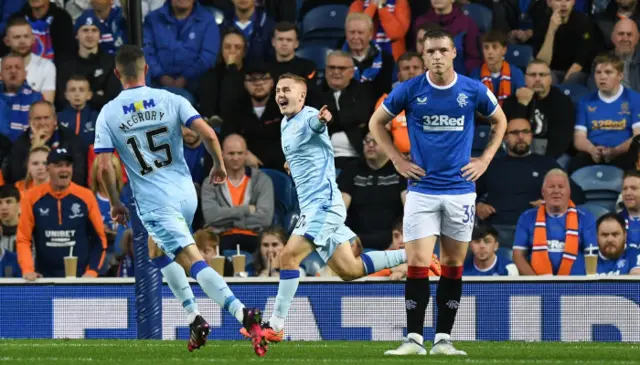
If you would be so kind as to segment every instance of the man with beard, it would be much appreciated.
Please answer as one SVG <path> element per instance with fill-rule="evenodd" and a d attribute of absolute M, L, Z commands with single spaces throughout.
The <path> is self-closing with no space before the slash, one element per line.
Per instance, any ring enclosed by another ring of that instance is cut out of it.
<path fill-rule="evenodd" d="M 280 147 L 280 123 L 282 118 L 275 99 L 271 97 L 274 87 L 274 81 L 266 66 L 262 62 L 246 66 L 244 80 L 245 92 L 231 104 L 221 106 L 221 111 L 223 122 L 221 133 L 224 137 L 233 134 L 240 134 L 245 138 L 248 146 L 247 165 L 253 167 L 262 167 L 284 171 L 285 159 Z"/>
<path fill-rule="evenodd" d="M 28 108 L 35 102 L 42 99 L 42 95 L 31 88 L 26 81 L 26 71 L 23 57 L 16 55 L 4 56 L 0 71 L 0 99 L 5 103 L 2 113 L 6 118 L 0 126 L 0 133 L 8 138 L 14 143 L 24 131 L 28 128 L 29 122 L 29 117 Z"/>
<path fill-rule="evenodd" d="M 507 149 L 507 154 L 493 159 L 486 172 L 478 181 L 476 185 L 477 192 L 476 215 L 486 224 L 493 225 L 500 233 L 501 248 L 506 251 L 512 249 L 514 229 L 519 217 L 524 211 L 533 207 L 538 207 L 542 202 L 540 194 L 544 176 L 551 170 L 560 167 L 553 157 L 531 153 L 531 148 L 533 133 L 530 123 L 525 119 L 517 118 L 509 121 L 505 135 L 505 142 Z M 582 192 L 577 185 L 572 184 L 571 190 L 573 195 L 574 202 L 578 203 L 582 201 Z"/>
<path fill-rule="evenodd" d="M 640 275 L 640 255 L 637 250 L 632 248 L 626 243 L 625 220 L 614 213 L 607 213 L 599 218 L 597 222 L 598 245 L 600 254 L 598 258 L 597 269 L 598 275 L 606 275 L 610 276 L 625 275 Z"/>
<path fill-rule="evenodd" d="M 510 95 L 505 101 L 503 107 L 508 119 L 521 118 L 527 119 L 531 124 L 533 135 L 532 152 L 558 158 L 572 149 L 573 133 L 575 122 L 575 108 L 572 100 L 558 89 L 551 86 L 552 81 L 550 68 L 546 62 L 539 60 L 531 61 L 526 69 L 525 78 L 526 87 L 516 90 L 515 94 Z"/>

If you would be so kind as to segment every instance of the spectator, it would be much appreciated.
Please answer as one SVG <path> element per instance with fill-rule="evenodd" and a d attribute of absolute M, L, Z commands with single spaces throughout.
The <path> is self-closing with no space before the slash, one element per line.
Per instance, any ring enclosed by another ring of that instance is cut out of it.
<path fill-rule="evenodd" d="M 6 0 L 1 2 L 0 9 L 0 34 L 4 36 L 5 32 L 7 23 L 11 15 L 20 11 L 25 4 L 26 4 L 27 0 L 12 0 L 10 1 Z"/>
<path fill-rule="evenodd" d="M 420 54 L 413 52 L 408 52 L 401 56 L 397 61 L 398 67 L 398 81 L 401 82 L 408 80 L 423 73 L 425 68 L 424 62 Z M 403 111 L 395 117 L 387 126 L 391 133 L 395 147 L 402 153 L 408 155 L 410 151 L 410 143 L 407 126 L 406 116 L 404 111 Z M 377 109 L 384 101 L 388 94 L 384 93 L 379 99 L 375 107 Z"/>
<path fill-rule="evenodd" d="M 280 144 L 280 125 L 282 117 L 274 96 L 274 82 L 265 64 L 255 64 L 246 67 L 244 85 L 246 90 L 236 101 L 223 107 L 222 116 L 224 122 L 222 126 L 222 134 L 226 136 L 232 134 L 240 134 L 246 139 L 249 150 L 247 157 L 248 166 L 255 167 L 262 166 L 266 168 L 282 170 L 285 160 Z"/>
<path fill-rule="evenodd" d="M 630 20 L 637 24 L 640 20 L 640 9 L 637 5 L 637 0 L 611 0 L 605 11 L 595 15 L 594 20 L 596 26 L 596 30 L 600 33 L 597 39 L 604 41 L 604 48 L 609 50 L 614 48 L 615 42 L 613 38 L 616 32 L 615 27 L 621 20 Z"/>
<path fill-rule="evenodd" d="M 45 145 L 52 149 L 64 148 L 71 155 L 74 161 L 73 177 L 72 178 L 73 182 L 80 185 L 85 183 L 87 166 L 85 162 L 87 153 L 85 148 L 81 139 L 75 135 L 72 131 L 64 127 L 58 126 L 56 115 L 52 104 L 46 101 L 40 100 L 31 105 L 29 109 L 29 127 L 15 142 L 11 151 L 11 157 L 8 168 L 4 175 L 7 182 L 13 183 L 26 175 L 26 170 L 25 161 L 27 161 L 30 149 Z"/>
<path fill-rule="evenodd" d="M 33 52 L 38 56 L 57 62 L 59 59 L 72 54 L 75 49 L 75 45 L 69 40 L 73 39 L 73 24 L 71 18 L 67 12 L 48 0 L 29 0 L 19 12 L 12 15 L 10 19 L 15 18 L 26 18 L 31 25 L 36 40 L 33 45 Z"/>
<path fill-rule="evenodd" d="M 186 161 L 194 183 L 196 184 L 198 192 L 200 186 L 208 175 L 208 171 L 204 171 L 204 157 L 208 154 L 199 134 L 189 128 L 182 126 L 182 132 L 184 148 L 184 157 Z"/>
<path fill-rule="evenodd" d="M 358 82 L 371 85 L 366 87 L 372 88 L 376 98 L 384 93 L 388 93 L 391 89 L 393 72 L 395 66 L 393 56 L 385 51 L 373 41 L 374 31 L 373 22 L 369 16 L 361 13 L 351 13 L 346 17 L 345 25 L 346 41 L 341 50 L 349 53 L 353 59 L 354 67 L 353 78 Z"/>
<path fill-rule="evenodd" d="M 68 103 L 66 95 L 63 91 L 66 90 L 68 81 L 75 75 L 83 75 L 88 80 L 91 87 L 92 95 L 91 99 L 89 103 L 90 107 L 97 111 L 101 110 L 102 106 L 117 96 L 121 90 L 121 85 L 114 73 L 115 65 L 114 56 L 108 54 L 100 49 L 99 45 L 100 35 L 99 29 L 95 23 L 98 22 L 93 20 L 82 25 L 78 24 L 76 38 L 78 41 L 78 50 L 76 54 L 62 61 L 59 70 L 57 80 L 57 90 L 61 91 L 57 93 L 56 104 L 58 109 L 64 109 Z M 86 18 L 87 21 L 92 18 Z"/>
<path fill-rule="evenodd" d="M 594 255 L 597 251 L 597 237 L 594 217 L 589 212 L 576 208 L 574 203 L 569 199 L 570 195 L 569 179 L 565 172 L 559 169 L 553 169 L 546 174 L 543 184 L 542 195 L 544 202 L 539 207 L 527 210 L 519 218 L 515 234 L 513 260 L 521 275 L 586 275 L 584 255 Z M 527 258 L 530 253 L 530 259 Z"/>
<path fill-rule="evenodd" d="M 275 22 L 262 8 L 256 8 L 255 0 L 232 0 L 234 8 L 225 15 L 224 28 L 235 28 L 243 33 L 248 42 L 247 58 L 259 62 L 266 62 L 272 58 L 273 51 L 269 42 L 273 34 Z"/>
<path fill-rule="evenodd" d="M 365 249 L 384 250 L 389 247 L 390 235 L 394 221 L 403 214 L 403 208 L 406 195 L 407 181 L 397 173 L 393 164 L 382 150 L 378 146 L 371 134 L 367 134 L 363 142 L 363 158 L 347 165 L 338 178 L 338 185 L 347 210 L 347 224 L 360 238 Z"/>
<path fill-rule="evenodd" d="M 424 50 L 424 37 L 425 35 L 428 30 L 441 28 L 438 24 L 427 22 L 428 23 L 424 23 L 417 28 L 416 35 L 416 49 L 415 47 L 416 52 L 420 54 L 422 57 Z M 426 72 L 426 68 L 425 66 L 425 70 Z"/>
<path fill-rule="evenodd" d="M 496 254 L 500 246 L 498 231 L 490 225 L 479 225 L 474 228 L 471 241 L 469 245 L 472 254 L 464 264 L 463 276 L 519 276 L 518 270 L 514 264 L 510 261 L 501 256 Z"/>
<path fill-rule="evenodd" d="M 68 104 L 57 116 L 60 125 L 73 131 L 82 139 L 86 148 L 94 144 L 95 134 L 95 123 L 99 114 L 88 103 L 92 98 L 93 94 L 91 90 L 91 85 L 85 76 L 81 75 L 74 75 L 68 81 L 66 85 L 65 97 Z"/>
<path fill-rule="evenodd" d="M 622 197 L 623 209 L 619 212 L 620 216 L 624 218 L 626 222 L 626 242 L 629 247 L 636 249 L 640 249 L 640 173 L 636 170 L 630 170 L 625 173 L 622 188 Z"/>
<path fill-rule="evenodd" d="M 118 6 L 114 6 L 114 0 L 92 0 L 92 9 L 85 10 L 75 21 L 76 32 L 78 27 L 88 24 L 88 22 L 95 22 L 95 24 L 100 30 L 101 37 L 99 42 L 101 50 L 109 54 L 114 55 L 119 47 L 127 42 L 127 26 L 122 9 Z"/>
<path fill-rule="evenodd" d="M 487 170 L 476 183 L 476 192 L 478 197 L 476 205 L 476 215 L 486 224 L 491 225 L 499 231 L 500 235 L 499 239 L 501 248 L 510 257 L 513 243 L 513 236 L 516 224 L 521 214 L 532 207 L 538 207 L 542 202 L 540 195 L 544 177 L 549 171 L 560 167 L 553 157 L 531 153 L 532 133 L 531 125 L 526 119 L 516 118 L 509 121 L 504 140 L 507 154 L 493 159 Z M 570 182 L 572 200 L 579 205 L 584 199 L 581 188 L 572 182 Z"/>
<path fill-rule="evenodd" d="M 218 26 L 212 14 L 205 9 L 195 0 L 170 0 L 161 8 L 150 13 L 144 21 L 144 48 L 146 61 L 149 66 L 149 73 L 153 83 L 172 92 L 185 97 L 193 104 L 195 101 L 193 95 L 198 87 L 198 80 L 214 63 L 218 54 L 220 46 L 220 38 Z"/>
<path fill-rule="evenodd" d="M 507 98 L 504 103 L 504 111 L 509 119 L 522 118 L 529 120 L 532 126 L 533 132 L 532 152 L 557 158 L 571 152 L 573 132 L 575 124 L 575 108 L 572 100 L 558 89 L 551 86 L 551 72 L 548 66 L 544 61 L 534 60 L 527 66 L 525 78 L 526 87 L 518 89 L 516 93 Z"/>
<path fill-rule="evenodd" d="M 417 30 L 423 23 L 436 23 L 449 32 L 454 35 L 454 41 L 457 54 L 454 64 L 456 72 L 466 75 L 469 72 L 481 66 L 483 62 L 478 50 L 479 38 L 479 31 L 477 26 L 472 19 L 464 14 L 459 6 L 454 4 L 454 0 L 431 0 L 432 9 L 424 15 L 417 18 L 414 26 L 417 34 Z"/>
<path fill-rule="evenodd" d="M 599 218 L 597 222 L 597 227 L 599 254 L 597 265 L 597 274 L 610 276 L 627 275 L 640 275 L 640 254 L 636 249 L 632 249 L 627 243 L 625 228 L 626 224 L 624 219 L 614 213 L 607 213 Z"/>
<path fill-rule="evenodd" d="M 281 75 L 285 73 L 292 73 L 308 80 L 313 84 L 315 77 L 317 67 L 313 61 L 303 58 L 297 57 L 295 53 L 299 46 L 299 30 L 295 24 L 288 22 L 281 22 L 276 24 L 271 42 L 275 52 L 275 60 L 269 63 L 270 72 L 274 80 L 278 80 Z"/>
<path fill-rule="evenodd" d="M 533 35 L 533 27 L 537 20 L 543 17 L 548 8 L 546 2 L 531 0 L 506 0 L 502 1 L 493 1 L 491 5 L 493 16 L 493 29 L 502 31 L 508 33 L 509 43 L 514 43 L 525 44 L 530 40 Z"/>
<path fill-rule="evenodd" d="M 218 254 L 220 238 L 213 230 L 206 228 L 197 230 L 194 236 L 195 243 L 204 259 L 211 267 L 212 264 L 212 259 Z M 230 277 L 234 276 L 233 266 L 230 260 L 225 259 L 224 263 L 223 274 Z"/>
<path fill-rule="evenodd" d="M 343 169 L 349 162 L 357 160 L 361 150 L 367 123 L 374 110 L 376 99 L 370 87 L 364 85 L 353 79 L 354 71 L 354 63 L 351 55 L 343 51 L 334 51 L 328 54 L 325 70 L 325 79 L 320 89 L 323 103 L 317 106 L 327 105 L 332 115 L 332 121 L 328 126 L 328 130 L 334 150 L 336 168 Z"/>
<path fill-rule="evenodd" d="M 537 53 L 537 58 L 548 63 L 554 75 L 554 79 L 559 83 L 585 83 L 594 53 L 594 47 L 600 47 L 592 42 L 593 34 L 593 24 L 587 15 L 574 10 L 575 0 L 547 0 L 553 13 L 545 16 L 535 27 L 531 43 Z"/>
<path fill-rule="evenodd" d="M 405 38 L 410 26 L 411 18 L 411 10 L 409 6 L 408 0 L 356 0 L 351 3 L 349 12 L 362 12 L 371 18 L 374 23 L 376 43 L 382 50 L 389 54 L 392 54 L 395 60 L 405 53 L 406 47 Z"/>
<path fill-rule="evenodd" d="M 624 63 L 619 57 L 613 54 L 604 54 L 597 57 L 595 61 L 595 76 L 599 91 L 588 95 L 581 100 L 578 107 L 574 137 L 574 146 L 579 153 L 573 158 L 569 166 L 570 173 L 587 165 L 602 163 L 613 164 L 623 169 L 631 168 L 632 160 L 628 153 L 632 138 L 640 133 L 640 111 L 638 107 L 640 100 L 640 94 L 621 85 L 623 77 Z"/>
<path fill-rule="evenodd" d="M 5 41 L 10 50 L 10 55 L 18 56 L 22 57 L 26 66 L 26 79 L 28 84 L 33 90 L 41 93 L 44 99 L 53 102 L 55 97 L 56 85 L 56 67 L 52 62 L 37 55 L 32 52 L 32 46 L 35 40 L 32 32 L 31 25 L 23 18 L 14 18 L 8 23 Z"/>
<path fill-rule="evenodd" d="M 261 277 L 279 277 L 280 265 L 280 254 L 287 242 L 287 234 L 281 227 L 273 226 L 265 230 L 260 236 L 260 246 L 255 252 L 253 259 L 254 276 Z M 300 268 L 301 275 L 304 276 L 305 274 L 304 270 Z"/>
<path fill-rule="evenodd" d="M 28 127 L 28 112 L 30 105 L 37 101 L 42 99 L 42 95 L 32 90 L 30 86 L 26 83 L 26 72 L 23 57 L 10 55 L 4 57 L 0 70 L 1 81 L 0 86 L 3 95 L 2 97 L 6 103 L 5 108 L 10 110 L 3 111 L 8 117 L 7 123 L 0 126 L 0 133 L 6 136 L 14 143 Z"/>
<path fill-rule="evenodd" d="M 17 253 L 11 252 L 0 246 L 0 278 L 18 278 L 23 277 L 17 259 Z"/>
<path fill-rule="evenodd" d="M 624 68 L 622 84 L 626 87 L 630 88 L 636 91 L 640 91 L 640 53 L 637 49 L 639 39 L 639 35 L 637 23 L 630 19 L 624 18 L 617 22 L 611 35 L 611 39 L 614 45 L 614 51 L 624 62 Z M 595 77 L 591 77 L 591 89 L 597 89 L 594 78 Z"/>
<path fill-rule="evenodd" d="M 9 184 L 0 186 L 0 249 L 4 250 L 7 252 L 15 253 L 15 248 L 17 229 L 19 218 L 20 201 L 21 195 L 17 188 Z"/>
<path fill-rule="evenodd" d="M 245 167 L 246 163 L 247 149 L 245 141 L 241 136 L 234 134 L 226 137 L 223 142 L 223 158 L 228 175 L 226 182 L 221 185 L 203 184 L 201 196 L 205 224 L 221 234 L 221 250 L 236 249 L 236 245 L 240 245 L 241 249 L 247 251 L 253 251 L 259 246 L 258 233 L 270 225 L 273 219 L 274 205 L 273 186 L 270 178 L 258 169 Z"/>
<path fill-rule="evenodd" d="M 27 167 L 26 168 L 27 172 L 25 178 L 16 182 L 15 186 L 19 191 L 22 197 L 29 189 L 49 182 L 49 173 L 47 172 L 46 163 L 48 155 L 50 151 L 49 147 L 44 146 L 33 147 L 29 152 L 26 163 Z"/>
<path fill-rule="evenodd" d="M 64 257 L 69 256 L 71 249 L 77 258 L 77 275 L 85 277 L 97 277 L 104 264 L 105 254 L 107 244 L 102 219 L 96 200 L 90 190 L 71 182 L 74 158 L 63 148 L 56 148 L 49 154 L 47 168 L 50 175 L 50 184 L 41 185 L 28 191 L 21 203 L 21 213 L 17 238 L 17 247 L 18 259 L 24 278 L 32 282 L 39 277 L 65 277 Z M 35 264 L 32 249 L 32 244 L 35 249 Z"/>
<path fill-rule="evenodd" d="M 482 46 L 484 61 L 482 65 L 471 72 L 469 76 L 480 81 L 492 92 L 496 95 L 501 106 L 510 95 L 515 94 L 517 89 L 525 87 L 524 75 L 520 69 L 504 60 L 504 57 L 507 51 L 507 38 L 504 33 L 497 31 L 492 31 L 485 34 L 482 38 Z"/>
<path fill-rule="evenodd" d="M 226 31 L 222 39 L 222 44 L 221 55 L 217 63 L 203 75 L 198 91 L 198 97 L 200 101 L 200 112 L 205 118 L 209 119 L 215 115 L 220 115 L 223 106 L 230 106 L 241 96 L 245 93 L 244 82 L 244 74 L 245 60 L 247 45 L 243 34 L 234 28 Z"/>

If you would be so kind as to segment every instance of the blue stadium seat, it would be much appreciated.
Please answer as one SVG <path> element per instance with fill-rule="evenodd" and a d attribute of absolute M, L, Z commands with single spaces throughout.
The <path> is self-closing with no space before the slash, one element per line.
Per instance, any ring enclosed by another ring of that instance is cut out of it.
<path fill-rule="evenodd" d="M 331 51 L 331 48 L 323 46 L 315 45 L 309 45 L 305 44 L 296 51 L 296 55 L 299 57 L 311 60 L 316 64 L 316 68 L 324 70 L 325 66 L 326 58 L 327 54 Z"/>
<path fill-rule="evenodd" d="M 615 204 L 621 191 L 624 171 L 614 166 L 606 165 L 593 165 L 579 169 L 572 174 L 571 179 L 581 187 L 585 194 L 586 203 L 596 204 L 612 211 L 615 209 Z"/>
<path fill-rule="evenodd" d="M 570 97 L 574 103 L 578 103 L 582 97 L 591 91 L 585 86 L 578 84 L 558 84 L 554 86 L 556 87 L 566 95 Z"/>
<path fill-rule="evenodd" d="M 470 3 L 463 6 L 463 13 L 468 16 L 471 17 L 478 27 L 481 33 L 484 33 L 491 30 L 492 26 L 493 15 L 492 11 L 488 8 L 482 5 Z"/>
<path fill-rule="evenodd" d="M 579 209 L 590 212 L 597 219 L 601 216 L 611 211 L 602 205 L 600 204 L 590 203 L 586 203 L 577 206 Z"/>
<path fill-rule="evenodd" d="M 488 142 L 489 137 L 491 129 L 491 127 L 487 125 L 475 125 L 475 130 L 472 148 L 472 157 L 476 157 L 482 154 Z"/>
<path fill-rule="evenodd" d="M 533 48 L 528 45 L 513 45 L 509 44 L 507 48 L 507 52 L 505 56 L 505 60 L 511 64 L 525 71 L 529 63 L 533 58 Z"/>
<path fill-rule="evenodd" d="M 307 12 L 303 17 L 301 27 L 302 32 L 301 39 L 304 40 L 316 38 L 325 38 L 339 39 L 344 37 L 344 28 L 346 17 L 350 8 L 345 5 L 333 5 L 325 5 L 316 7 Z"/>
<path fill-rule="evenodd" d="M 286 174 L 280 171 L 271 169 L 261 169 L 261 171 L 267 174 L 271 178 L 274 188 L 275 208 L 273 222 L 275 224 L 284 226 L 286 217 L 288 213 L 296 210 L 297 200 L 295 189 L 292 179 Z"/>

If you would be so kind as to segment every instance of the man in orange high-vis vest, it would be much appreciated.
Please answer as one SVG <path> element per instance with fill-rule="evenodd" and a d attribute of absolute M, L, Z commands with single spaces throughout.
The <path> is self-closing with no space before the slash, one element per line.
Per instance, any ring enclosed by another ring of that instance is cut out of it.
<path fill-rule="evenodd" d="M 398 78 L 399 82 L 405 81 L 424 73 L 425 66 L 421 55 L 415 52 L 407 52 L 398 59 Z M 410 145 L 406 120 L 405 112 L 403 111 L 394 118 L 391 122 L 387 124 L 387 129 L 390 130 L 393 138 L 394 144 L 399 151 L 404 154 L 409 154 Z M 380 106 L 387 96 L 389 94 L 383 94 L 376 104 L 376 109 Z"/>
<path fill-rule="evenodd" d="M 518 269 L 520 275 L 586 275 L 585 256 L 596 256 L 598 252 L 598 246 L 595 219 L 591 213 L 577 208 L 570 198 L 570 186 L 567 174 L 562 169 L 552 169 L 546 175 L 543 183 L 542 192 L 543 203 L 536 207 L 525 211 L 518 220 L 513 246 L 513 261 Z M 529 252 L 531 259 L 527 259 Z"/>

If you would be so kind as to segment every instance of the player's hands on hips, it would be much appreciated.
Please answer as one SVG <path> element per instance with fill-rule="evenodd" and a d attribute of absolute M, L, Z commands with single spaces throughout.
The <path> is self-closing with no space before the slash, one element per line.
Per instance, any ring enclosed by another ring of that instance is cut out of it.
<path fill-rule="evenodd" d="M 471 158 L 470 162 L 465 166 L 461 169 L 462 175 L 466 180 L 475 182 L 478 178 L 483 175 L 487 168 L 489 164 L 487 161 L 481 158 Z"/>
<path fill-rule="evenodd" d="M 426 175 L 426 172 L 419 166 L 404 158 L 393 161 L 394 166 L 398 172 L 404 177 L 408 179 L 415 180 L 419 180 Z"/>
<path fill-rule="evenodd" d="M 39 278 L 42 278 L 42 275 L 36 272 L 30 272 L 32 273 L 27 273 L 23 275 L 23 278 L 28 281 L 34 281 Z"/>
<path fill-rule="evenodd" d="M 209 183 L 212 184 L 222 184 L 226 180 L 227 176 L 226 170 L 224 166 L 218 166 L 211 169 L 209 177 Z"/>
<path fill-rule="evenodd" d="M 111 209 L 111 216 L 113 220 L 117 223 L 122 225 L 126 227 L 129 220 L 129 212 L 127 208 L 121 203 L 123 202 L 118 201 L 118 203 L 112 206 Z"/>
<path fill-rule="evenodd" d="M 331 113 L 326 105 L 324 105 L 320 110 L 318 115 L 318 119 L 323 123 L 326 124 L 330 122 L 332 118 L 332 114 Z"/>

